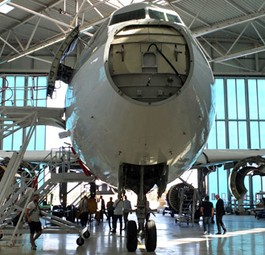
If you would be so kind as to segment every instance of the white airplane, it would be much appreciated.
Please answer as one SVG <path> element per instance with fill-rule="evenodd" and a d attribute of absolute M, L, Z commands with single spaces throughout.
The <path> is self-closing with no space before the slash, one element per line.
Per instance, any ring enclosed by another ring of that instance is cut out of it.
<path fill-rule="evenodd" d="M 157 243 L 157 235 L 154 221 L 145 221 L 147 212 L 146 207 L 146 195 L 154 186 L 158 186 L 158 196 L 162 195 L 167 185 L 193 166 L 211 165 L 210 157 L 203 163 L 199 157 L 202 153 L 215 117 L 215 92 L 212 71 L 202 51 L 177 13 L 169 9 L 163 8 L 150 3 L 139 3 L 124 7 L 116 11 L 107 19 L 102 24 L 83 51 L 74 68 L 67 67 L 60 63 L 67 49 L 71 48 L 71 44 L 78 36 L 78 28 L 74 29 L 70 35 L 64 41 L 52 65 L 49 76 L 47 93 L 51 98 L 55 88 L 54 84 L 56 79 L 61 79 L 69 83 L 66 99 L 65 111 L 66 121 L 66 134 L 71 136 L 72 146 L 78 155 L 98 178 L 117 188 L 119 193 L 123 193 L 129 189 L 138 194 L 137 211 L 138 227 L 135 221 L 129 221 L 127 227 L 127 250 L 134 252 L 137 248 L 137 237 L 139 231 L 145 239 L 146 251 L 155 251 Z"/>
<path fill-rule="evenodd" d="M 70 48 L 71 43 L 78 35 L 78 27 L 68 36 L 52 66 L 49 78 L 47 95 L 51 97 L 54 89 L 54 82 L 59 76 L 69 82 L 66 98 L 66 129 L 71 138 L 73 147 L 80 157 L 98 178 L 113 186 L 118 187 L 118 192 L 122 193 L 129 189 L 135 192 L 138 196 L 137 213 L 138 223 L 138 232 L 136 223 L 129 220 L 127 228 L 127 251 L 135 251 L 137 247 L 137 232 L 143 233 L 147 252 L 156 250 L 157 237 L 155 224 L 152 220 L 145 223 L 146 211 L 146 195 L 154 186 L 158 186 L 158 198 L 164 192 L 167 185 L 193 166 L 202 153 L 215 118 L 215 91 L 212 71 L 201 49 L 179 16 L 175 11 L 157 6 L 150 3 L 139 3 L 124 7 L 116 11 L 107 19 L 103 23 L 89 42 L 73 69 L 60 65 L 61 70 L 59 75 L 58 64 L 65 51 Z"/>
<path fill-rule="evenodd" d="M 138 196 L 137 212 L 139 231 L 145 233 L 145 242 L 147 251 L 154 251 L 156 247 L 156 228 L 153 221 L 147 222 L 145 227 L 146 205 L 146 194 L 156 185 L 158 189 L 158 197 L 164 192 L 168 183 L 174 180 L 193 165 L 205 146 L 215 115 L 213 75 L 206 58 L 177 13 L 171 10 L 162 8 L 151 4 L 142 3 L 126 6 L 116 11 L 106 20 L 91 39 L 74 68 L 66 97 L 66 128 L 71 135 L 72 145 L 87 165 L 98 178 L 118 188 L 120 194 L 127 189 L 134 191 Z M 127 249 L 134 252 L 137 247 L 137 224 L 130 220 L 127 227 Z M 53 86 L 51 82 L 48 91 L 48 95 L 52 96 Z"/>

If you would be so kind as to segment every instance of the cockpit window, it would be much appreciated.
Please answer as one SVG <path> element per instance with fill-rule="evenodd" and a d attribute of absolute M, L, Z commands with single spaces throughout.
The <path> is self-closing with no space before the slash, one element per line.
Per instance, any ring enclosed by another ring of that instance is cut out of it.
<path fill-rule="evenodd" d="M 178 16 L 177 16 L 170 14 L 167 13 L 166 16 L 167 14 L 168 21 L 169 21 L 177 23 L 181 23 L 181 22 Z"/>
<path fill-rule="evenodd" d="M 150 9 L 149 10 L 149 17 L 153 19 L 164 21 L 168 21 L 177 23 L 181 23 L 181 22 L 178 16 L 167 13 L 165 13 L 158 11 Z"/>
<path fill-rule="evenodd" d="M 165 17 L 163 12 L 161 12 L 149 9 L 149 17 L 153 19 L 160 20 L 161 20 L 165 21 Z"/>
<path fill-rule="evenodd" d="M 132 11 L 125 13 L 117 14 L 113 16 L 111 21 L 110 24 L 111 25 L 122 22 L 126 21 L 131 20 L 145 19 L 145 9 L 140 9 L 138 10 Z"/>

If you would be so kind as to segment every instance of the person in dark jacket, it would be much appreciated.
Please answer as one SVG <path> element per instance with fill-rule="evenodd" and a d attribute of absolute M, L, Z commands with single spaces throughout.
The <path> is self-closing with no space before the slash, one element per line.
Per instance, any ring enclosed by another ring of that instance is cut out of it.
<path fill-rule="evenodd" d="M 217 193 L 215 196 L 216 200 L 217 198 L 216 209 L 216 220 L 218 231 L 216 234 L 221 234 L 221 228 L 223 229 L 223 233 L 224 235 L 227 231 L 222 219 L 225 214 L 224 203 L 223 201 Z"/>
<path fill-rule="evenodd" d="M 106 208 L 107 206 L 107 218 L 110 230 L 111 232 L 113 229 L 113 222 L 114 212 L 114 208 L 113 204 L 114 205 L 113 199 L 111 196 L 110 199 L 107 203 Z"/>
<path fill-rule="evenodd" d="M 210 234 L 211 232 L 211 220 L 214 215 L 214 210 L 213 203 L 209 201 L 209 196 L 206 196 L 204 201 L 202 203 L 200 211 L 203 218 L 203 222 L 204 234 Z"/>

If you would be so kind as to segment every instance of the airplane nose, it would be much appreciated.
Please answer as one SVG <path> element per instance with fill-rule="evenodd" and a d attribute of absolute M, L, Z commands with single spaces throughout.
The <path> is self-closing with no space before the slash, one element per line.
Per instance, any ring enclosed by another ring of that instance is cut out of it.
<path fill-rule="evenodd" d="M 117 32 L 114 37 L 109 49 L 109 72 L 116 90 L 123 96 L 141 102 L 150 103 L 160 102 L 180 93 L 190 72 L 190 51 L 182 30 L 177 30 L 170 26 L 146 25 L 140 26 L 133 26 L 125 27 Z"/>

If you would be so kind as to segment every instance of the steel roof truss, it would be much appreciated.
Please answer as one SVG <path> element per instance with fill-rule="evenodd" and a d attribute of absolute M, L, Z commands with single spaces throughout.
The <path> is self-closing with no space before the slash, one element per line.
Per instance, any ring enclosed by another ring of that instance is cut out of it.
<path fill-rule="evenodd" d="M 235 40 L 233 44 L 231 46 L 227 51 L 225 54 L 226 55 L 231 52 L 231 51 L 234 47 L 238 41 L 242 36 L 246 30 L 249 26 L 250 23 L 247 23 L 246 25 L 238 36 Z"/>
<path fill-rule="evenodd" d="M 23 10 L 27 12 L 35 15 L 50 21 L 54 23 L 55 23 L 59 24 L 68 28 L 72 28 L 74 27 L 70 25 L 61 21 L 51 18 L 45 15 L 34 11 L 19 5 L 12 2 L 10 2 L 10 6 L 11 4 L 12 6 Z"/>
<path fill-rule="evenodd" d="M 204 35 L 218 31 L 223 30 L 227 28 L 248 22 L 261 18 L 265 16 L 265 10 L 262 10 L 255 13 L 250 14 L 242 17 L 239 17 L 215 24 L 206 28 L 197 29 L 192 31 L 194 36 L 196 36 L 196 37 Z"/>
<path fill-rule="evenodd" d="M 260 39 L 263 43 L 265 46 L 265 42 L 263 38 L 260 34 L 256 26 L 251 22 L 250 24 L 251 24 L 253 28 L 256 32 Z"/>
<path fill-rule="evenodd" d="M 41 18 L 39 17 L 32 32 L 30 37 L 26 46 L 26 49 L 28 49 L 30 45 L 30 43 L 31 43 L 34 36 L 39 25 Z"/>

